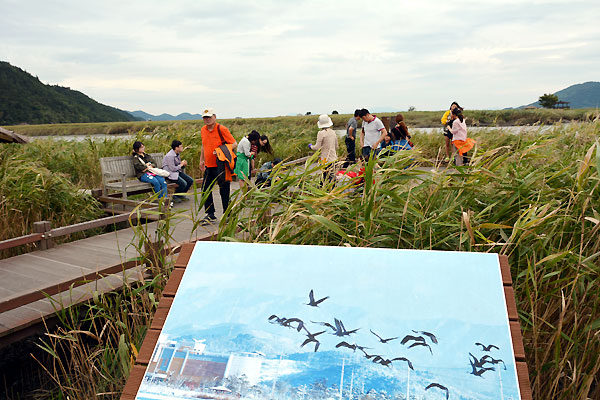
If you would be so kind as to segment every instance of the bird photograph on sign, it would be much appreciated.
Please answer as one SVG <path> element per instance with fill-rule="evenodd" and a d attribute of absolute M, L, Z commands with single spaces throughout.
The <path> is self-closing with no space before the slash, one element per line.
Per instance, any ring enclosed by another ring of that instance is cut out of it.
<path fill-rule="evenodd" d="M 384 249 L 213 242 L 197 242 L 155 348 L 136 398 L 140 400 L 210 398 L 245 399 L 521 399 L 499 261 L 496 254 Z M 248 259 L 247 254 L 262 254 Z"/>

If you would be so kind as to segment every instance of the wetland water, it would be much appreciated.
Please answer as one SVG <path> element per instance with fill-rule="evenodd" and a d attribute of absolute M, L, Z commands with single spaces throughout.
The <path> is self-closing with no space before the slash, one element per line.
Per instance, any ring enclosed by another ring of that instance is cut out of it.
<path fill-rule="evenodd" d="M 132 138 L 132 135 L 126 133 L 122 134 L 106 134 L 84 135 L 59 135 L 37 136 L 27 136 L 32 140 L 49 139 L 73 141 L 83 141 L 89 138 L 93 141 L 101 141 L 107 139 L 119 139 L 128 140 Z M 484 130 L 492 130 L 496 129 L 513 134 L 519 134 L 523 132 L 527 132 L 538 131 L 542 133 L 546 131 L 557 127 L 557 125 L 545 125 L 543 126 L 513 126 L 491 127 L 468 127 L 469 132 L 473 132 L 473 133 Z M 409 132 L 414 133 L 437 134 L 442 132 L 441 127 L 427 127 L 417 128 L 409 126 Z M 339 138 L 343 138 L 346 133 L 345 129 L 339 129 L 335 131 Z"/>

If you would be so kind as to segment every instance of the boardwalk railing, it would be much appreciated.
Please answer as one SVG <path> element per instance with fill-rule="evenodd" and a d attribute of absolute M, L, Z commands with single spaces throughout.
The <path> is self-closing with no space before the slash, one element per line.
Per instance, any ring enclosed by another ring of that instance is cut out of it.
<path fill-rule="evenodd" d="M 34 233 L 18 237 L 0 241 L 0 251 L 28 244 L 38 243 L 38 250 L 44 250 L 54 247 L 53 238 L 64 236 L 75 233 L 91 229 L 103 227 L 131 220 L 138 220 L 138 214 L 126 212 L 118 215 L 111 216 L 67 226 L 52 229 L 49 221 L 42 221 L 34 222 Z M 157 208 L 151 205 L 147 205 L 144 210 L 141 210 L 140 216 L 147 219 L 157 219 L 156 215 L 148 215 L 147 212 L 157 210 Z M 120 200 L 122 203 L 127 201 Z"/>
<path fill-rule="evenodd" d="M 105 198 L 101 196 L 98 200 L 102 202 L 104 200 L 126 206 L 140 206 L 140 212 L 121 212 L 120 214 L 67 226 L 52 229 L 49 221 L 34 222 L 34 233 L 11 239 L 0 241 L 0 251 L 28 244 L 38 243 L 37 249 L 46 250 L 54 247 L 54 239 L 63 236 L 91 229 L 98 228 L 140 218 L 153 219 L 158 219 L 157 215 L 148 215 L 148 211 L 154 211 L 158 209 L 154 205 L 136 202 L 131 200 L 112 198 Z M 52 296 L 65 291 L 69 289 L 103 277 L 104 275 L 113 274 L 139 265 L 139 260 L 135 259 L 126 261 L 117 265 L 113 265 L 78 277 L 70 280 L 38 289 L 32 292 L 0 300 L 0 313 L 11 310 L 44 298 L 48 296 Z M 179 246 L 160 245 L 161 249 L 154 249 L 157 243 L 147 243 L 146 247 L 155 251 L 178 253 Z M 304 163 L 310 156 L 282 163 L 284 167 L 292 166 Z M 196 240 L 209 240 L 213 238 L 213 233 Z M 120 212 L 106 209 L 105 211 Z"/>

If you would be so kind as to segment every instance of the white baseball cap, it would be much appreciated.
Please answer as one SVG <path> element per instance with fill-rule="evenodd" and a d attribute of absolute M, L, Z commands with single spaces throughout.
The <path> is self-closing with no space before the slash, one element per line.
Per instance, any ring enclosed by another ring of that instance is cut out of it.
<path fill-rule="evenodd" d="M 203 111 L 202 116 L 203 117 L 211 117 L 216 114 L 213 108 L 207 108 Z"/>

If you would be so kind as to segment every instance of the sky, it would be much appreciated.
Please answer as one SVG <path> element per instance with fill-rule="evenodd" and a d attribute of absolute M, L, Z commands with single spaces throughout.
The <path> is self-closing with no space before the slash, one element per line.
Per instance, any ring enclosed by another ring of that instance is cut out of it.
<path fill-rule="evenodd" d="M 305 0 L 208 1 L 202 0 L 140 1 L 0 0 L 0 58 L 38 77 L 44 84 L 56 84 L 78 90 L 102 103 L 129 111 L 140 110 L 153 114 L 199 113 L 212 106 L 219 117 L 258 117 L 339 112 L 350 113 L 357 108 L 386 111 L 446 109 L 453 100 L 467 109 L 495 109 L 530 104 L 543 94 L 556 92 L 573 84 L 600 80 L 597 72 L 600 68 L 600 3 L 596 0 L 475 0 L 447 1 L 429 0 L 359 1 L 351 0 L 327 1 Z"/>

